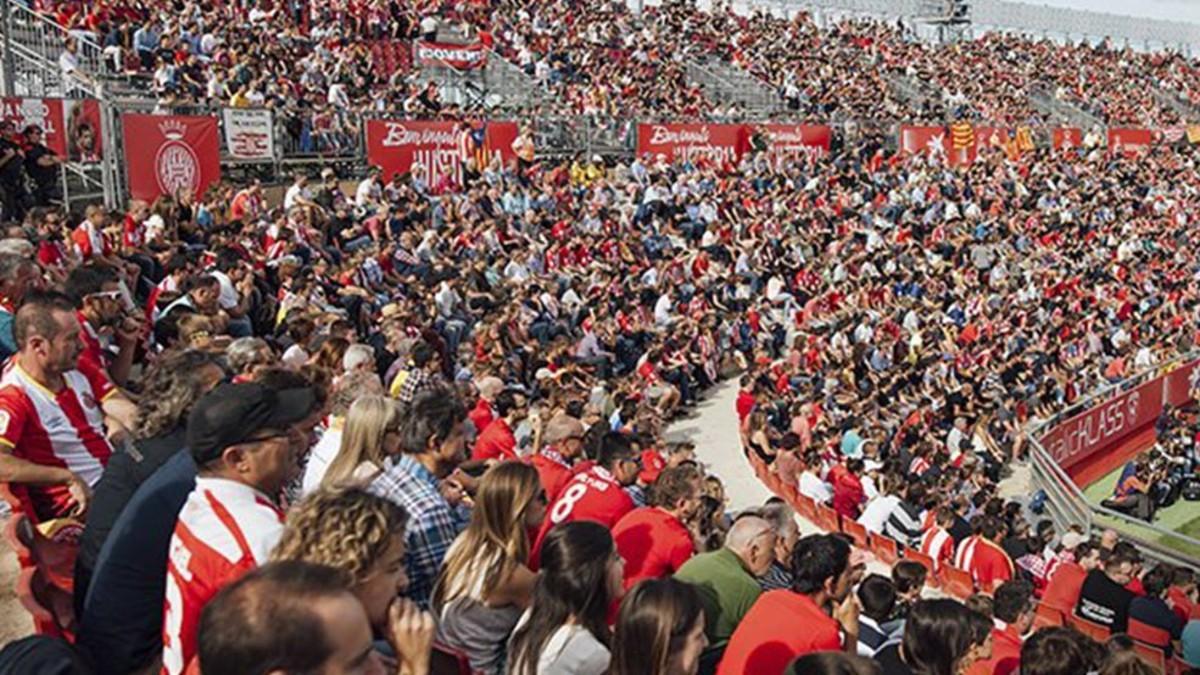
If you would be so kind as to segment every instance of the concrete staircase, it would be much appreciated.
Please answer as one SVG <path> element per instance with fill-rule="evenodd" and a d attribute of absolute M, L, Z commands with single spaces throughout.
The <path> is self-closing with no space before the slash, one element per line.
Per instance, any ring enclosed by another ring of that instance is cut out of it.
<path fill-rule="evenodd" d="M 733 103 L 748 117 L 767 117 L 784 111 L 783 98 L 770 86 L 741 69 L 729 63 L 715 59 L 690 60 L 685 63 L 685 72 L 688 80 L 702 87 L 706 96 L 710 101 L 724 106 Z"/>
<path fill-rule="evenodd" d="M 1029 88 L 1029 99 L 1032 107 L 1050 118 L 1053 123 L 1060 126 L 1075 127 L 1085 130 L 1105 126 L 1105 122 L 1095 115 L 1072 104 L 1062 100 L 1053 95 L 1050 89 L 1042 85 L 1036 85 Z"/>

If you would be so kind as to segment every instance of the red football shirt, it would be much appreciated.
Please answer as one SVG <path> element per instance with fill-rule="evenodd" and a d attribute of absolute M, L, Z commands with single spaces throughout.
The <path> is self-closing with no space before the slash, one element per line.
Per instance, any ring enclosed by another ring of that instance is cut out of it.
<path fill-rule="evenodd" d="M 585 520 L 597 522 L 611 529 L 619 519 L 635 507 L 632 499 L 606 468 L 594 465 L 587 470 L 577 473 L 564 486 L 549 509 L 540 529 L 531 559 L 535 564 L 540 553 L 541 543 L 550 529 L 561 523 Z"/>
<path fill-rule="evenodd" d="M 1054 573 L 1050 578 L 1042 597 L 1042 604 L 1065 611 L 1073 611 L 1078 602 L 1083 584 L 1087 574 L 1083 567 L 1074 562 L 1063 562 L 1056 566 Z"/>
<path fill-rule="evenodd" d="M 716 675 L 781 675 L 791 661 L 800 656 L 819 651 L 839 651 L 843 648 L 839 624 L 819 607 L 807 596 L 787 590 L 773 590 L 762 594 L 733 632 Z"/>
<path fill-rule="evenodd" d="M 495 418 L 489 402 L 485 398 L 480 398 L 473 409 L 468 413 L 468 417 L 472 422 L 478 432 L 483 432 Z"/>
<path fill-rule="evenodd" d="M 690 558 L 694 551 L 694 542 L 689 530 L 673 515 L 658 507 L 645 507 L 632 510 L 618 521 L 612 532 L 618 551 L 624 560 L 624 583 L 627 590 L 643 579 L 661 578 L 672 574 Z"/>
<path fill-rule="evenodd" d="M 484 429 L 476 440 L 472 453 L 472 460 L 487 460 L 491 459 L 504 460 L 514 460 L 518 458 L 515 452 L 516 442 L 512 430 L 504 419 L 496 419 Z"/>
<path fill-rule="evenodd" d="M 1020 636 L 1015 634 L 1015 629 L 1011 625 L 1003 630 L 996 628 L 992 630 L 993 648 L 991 658 L 973 663 L 966 671 L 966 675 L 1011 675 L 1019 670 L 1020 660 L 1020 654 L 1022 643 Z"/>
<path fill-rule="evenodd" d="M 553 501 L 566 482 L 572 477 L 572 467 L 553 446 L 544 449 L 532 458 L 531 463 L 538 472 L 540 482 L 548 500 Z"/>

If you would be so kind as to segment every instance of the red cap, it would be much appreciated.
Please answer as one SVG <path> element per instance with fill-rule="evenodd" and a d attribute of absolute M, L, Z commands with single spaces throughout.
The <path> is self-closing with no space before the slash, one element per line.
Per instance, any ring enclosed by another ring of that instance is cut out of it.
<path fill-rule="evenodd" d="M 651 484 L 655 482 L 666 465 L 665 461 L 657 450 L 653 449 L 648 449 L 641 452 L 642 469 L 638 477 L 644 484 Z"/>

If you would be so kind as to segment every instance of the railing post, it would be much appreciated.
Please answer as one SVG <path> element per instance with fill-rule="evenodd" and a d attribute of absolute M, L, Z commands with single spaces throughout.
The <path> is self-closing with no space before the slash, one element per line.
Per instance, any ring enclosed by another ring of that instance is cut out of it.
<path fill-rule="evenodd" d="M 14 86 L 13 60 L 11 49 L 12 15 L 11 4 L 12 0 L 0 0 L 2 2 L 3 20 L 3 75 L 2 80 L 3 94 L 10 97 L 15 95 Z"/>

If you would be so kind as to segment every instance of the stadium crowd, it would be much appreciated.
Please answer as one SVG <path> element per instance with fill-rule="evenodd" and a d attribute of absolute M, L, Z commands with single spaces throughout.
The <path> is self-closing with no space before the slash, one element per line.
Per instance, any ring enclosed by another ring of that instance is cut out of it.
<path fill-rule="evenodd" d="M 1190 148 L 1129 158 L 1088 147 L 1012 155 L 986 148 L 972 165 L 949 167 L 940 156 L 899 156 L 872 134 L 840 141 L 828 157 L 747 155 L 740 163 L 599 158 L 465 166 L 460 182 L 431 185 L 419 174 L 385 179 L 375 168 L 348 190 L 333 171 L 297 176 L 280 198 L 256 182 L 222 183 L 203 193 L 63 214 L 50 194 L 10 207 L 0 253 L 0 478 L 16 519 L 36 525 L 32 546 L 67 549 L 72 569 L 40 569 L 43 636 L 11 643 L 0 655 L 4 672 L 430 672 L 553 674 L 829 673 L 1078 675 L 1145 672 L 1144 648 L 1200 667 L 1200 602 L 1194 570 L 1149 564 L 1131 543 L 1056 529 L 1031 501 L 1000 498 L 998 485 L 1027 454 L 1021 429 L 1133 374 L 1194 352 L 1200 333 L 1196 159 Z M 670 4 L 646 13 L 560 1 L 439 8 L 439 14 L 546 83 L 556 102 L 575 114 L 727 115 L 684 77 L 683 58 L 720 58 L 763 77 L 803 116 L 955 115 L 1033 124 L 1027 95 L 1035 79 L 1085 103 L 1107 122 L 1176 123 L 1138 82 L 1168 82 L 1186 98 L 1189 66 L 1179 58 L 993 36 L 949 48 L 912 45 L 899 27 L 859 20 L 823 30 L 803 15 L 792 21 Z M 150 75 L 166 106 L 207 101 L 300 110 L 295 140 L 335 148 L 363 109 L 455 116 L 435 94 L 380 66 L 361 39 L 413 38 L 441 30 L 431 8 L 377 1 L 322 4 L 307 18 L 278 9 L 180 3 L 175 14 L 154 18 L 132 3 L 58 6 L 58 22 L 100 36 L 119 69 Z M 724 378 L 737 378 L 742 454 L 782 498 L 730 514 L 722 482 L 686 443 L 668 442 L 664 431 Z M 1196 473 L 1194 417 L 1176 410 L 1160 424 L 1160 451 L 1135 460 L 1118 485 L 1119 506 L 1148 519 Z M 884 76 L 900 69 L 942 91 L 942 109 L 913 110 L 885 95 Z M 802 535 L 791 504 L 828 505 L 845 531 Z M 905 553 L 895 562 L 867 552 L 853 533 L 883 535 Z M 966 577 L 961 594 L 940 588 L 955 571 Z"/>

